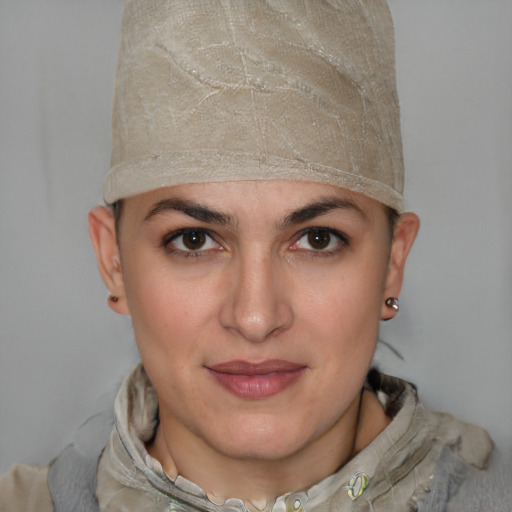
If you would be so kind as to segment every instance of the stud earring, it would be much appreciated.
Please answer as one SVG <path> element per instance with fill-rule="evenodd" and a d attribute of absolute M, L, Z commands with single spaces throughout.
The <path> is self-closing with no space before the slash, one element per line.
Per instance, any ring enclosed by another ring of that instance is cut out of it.
<path fill-rule="evenodd" d="M 108 297 L 108 301 L 112 302 L 113 303 L 117 303 L 119 301 L 119 297 L 111 294 L 109 294 Z"/>
<path fill-rule="evenodd" d="M 385 303 L 387 307 L 391 308 L 397 312 L 399 311 L 399 299 L 395 297 L 390 297 L 386 299 Z"/>

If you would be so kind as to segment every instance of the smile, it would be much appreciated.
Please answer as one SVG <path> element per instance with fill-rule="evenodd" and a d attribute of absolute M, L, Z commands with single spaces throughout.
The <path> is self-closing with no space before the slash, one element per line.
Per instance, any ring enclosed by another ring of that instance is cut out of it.
<path fill-rule="evenodd" d="M 220 385 L 233 394 L 241 398 L 250 399 L 262 399 L 267 398 L 282 392 L 296 382 L 302 375 L 306 369 L 306 366 L 282 360 L 271 360 L 256 364 L 241 361 L 231 361 L 212 366 L 207 368 Z"/>

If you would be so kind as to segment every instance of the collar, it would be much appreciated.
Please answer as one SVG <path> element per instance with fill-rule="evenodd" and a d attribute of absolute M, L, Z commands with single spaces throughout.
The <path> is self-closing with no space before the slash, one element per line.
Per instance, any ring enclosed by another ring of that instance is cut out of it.
<path fill-rule="evenodd" d="M 387 411 L 395 413 L 392 422 L 363 450 L 335 473 L 305 491 L 283 495 L 264 507 L 265 512 L 324 510 L 328 507 L 328 502 L 335 502 L 339 510 L 345 510 L 356 500 L 370 503 L 391 490 L 395 490 L 402 480 L 410 482 L 401 486 L 408 497 L 417 492 L 420 465 L 424 481 L 429 478 L 444 443 L 439 443 L 440 416 L 427 411 L 419 404 L 414 386 L 402 380 L 371 371 L 366 384 L 377 396 Z M 120 484 L 149 493 L 156 492 L 167 500 L 190 504 L 195 509 L 215 512 L 224 511 L 255 511 L 259 509 L 234 498 L 226 500 L 223 504 L 215 504 L 200 487 L 179 475 L 167 475 L 158 461 L 149 455 L 144 444 L 153 438 L 158 424 L 158 404 L 156 394 L 143 367 L 139 364 L 124 381 L 118 394 L 115 405 L 116 424 L 99 467 Z M 411 473 L 415 474 L 414 478 L 407 478 Z M 452 436 L 455 444 L 457 436 Z"/>

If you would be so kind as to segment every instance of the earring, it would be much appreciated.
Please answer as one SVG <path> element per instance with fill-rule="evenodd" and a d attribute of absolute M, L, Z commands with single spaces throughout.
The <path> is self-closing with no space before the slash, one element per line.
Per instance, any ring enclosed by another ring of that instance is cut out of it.
<path fill-rule="evenodd" d="M 399 311 L 399 299 L 395 297 L 390 297 L 386 299 L 385 303 L 387 307 L 391 308 L 397 312 Z"/>
<path fill-rule="evenodd" d="M 119 297 L 111 294 L 109 294 L 108 297 L 108 301 L 112 302 L 113 303 L 117 303 L 119 301 Z"/>

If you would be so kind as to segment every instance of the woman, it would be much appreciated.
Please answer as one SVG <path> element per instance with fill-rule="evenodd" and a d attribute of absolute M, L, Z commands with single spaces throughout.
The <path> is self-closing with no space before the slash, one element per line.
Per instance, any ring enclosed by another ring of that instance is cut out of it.
<path fill-rule="evenodd" d="M 390 16 L 384 3 L 331 5 L 284 3 L 277 8 L 261 3 L 205 4 L 130 2 L 126 3 L 114 115 L 113 166 L 105 182 L 105 200 L 114 210 L 98 207 L 90 213 L 90 231 L 112 310 L 131 317 L 143 364 L 127 378 L 116 401 L 116 426 L 100 458 L 95 450 L 67 449 L 48 469 L 15 471 L 1 483 L 13 499 L 34 500 L 61 511 L 74 504 L 104 510 L 140 509 L 215 510 L 327 510 L 331 509 L 402 510 L 442 503 L 460 488 L 462 475 L 484 466 L 492 446 L 484 432 L 447 416 L 425 411 L 419 406 L 412 385 L 368 371 L 377 341 L 379 320 L 390 320 L 397 312 L 404 265 L 419 226 L 416 215 L 402 212 L 402 171 L 398 107 L 394 81 L 393 40 Z M 439 469 L 456 468 L 455 478 L 436 479 Z"/>

